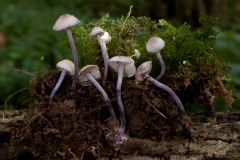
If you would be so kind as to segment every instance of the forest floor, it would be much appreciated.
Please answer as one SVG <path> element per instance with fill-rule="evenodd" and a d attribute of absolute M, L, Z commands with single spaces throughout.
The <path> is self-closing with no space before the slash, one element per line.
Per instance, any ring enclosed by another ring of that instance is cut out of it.
<path fill-rule="evenodd" d="M 4 159 L 8 156 L 12 159 L 26 159 L 26 156 L 30 156 L 30 159 L 57 159 L 70 159 L 74 160 L 89 159 L 103 159 L 105 158 L 112 159 L 116 158 L 121 159 L 128 159 L 120 157 L 124 156 L 135 155 L 161 158 L 166 159 L 170 159 L 171 155 L 180 153 L 178 144 L 181 144 L 185 151 L 181 155 L 189 155 L 189 149 L 187 144 L 194 139 L 192 134 L 196 132 L 192 127 L 192 119 L 195 119 L 194 124 L 196 126 L 207 121 L 209 116 L 217 118 L 213 114 L 209 115 L 205 115 L 196 120 L 194 116 L 181 115 L 175 102 L 169 94 L 146 81 L 141 84 L 137 84 L 133 81 L 129 80 L 123 82 L 122 91 L 122 98 L 126 113 L 127 124 L 125 132 L 129 139 L 121 143 L 117 143 L 117 135 L 116 131 L 119 126 L 119 121 L 111 118 L 105 102 L 102 96 L 95 86 L 77 86 L 77 90 L 73 92 L 69 90 L 72 80 L 71 76 L 67 75 L 55 97 L 52 104 L 48 103 L 49 96 L 59 77 L 59 73 L 54 73 L 47 76 L 34 83 L 34 85 L 28 88 L 34 101 L 30 105 L 29 109 L 24 111 L 24 115 L 21 120 L 12 121 L 6 124 L 12 129 L 4 135 L 1 135 L 0 148 L 0 159 Z M 119 114 L 116 93 L 116 88 L 114 83 L 107 81 L 105 89 L 111 101 L 111 103 L 118 118 Z M 11 118 L 7 113 L 5 119 Z M 159 113 L 160 111 L 166 118 Z M 107 77 L 111 80 L 113 77 Z"/>

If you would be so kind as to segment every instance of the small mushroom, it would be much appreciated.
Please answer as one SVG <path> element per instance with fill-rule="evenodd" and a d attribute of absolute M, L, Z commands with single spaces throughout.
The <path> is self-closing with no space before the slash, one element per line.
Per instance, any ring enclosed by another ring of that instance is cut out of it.
<path fill-rule="evenodd" d="M 111 41 L 111 37 L 108 32 L 104 31 L 104 33 L 101 37 L 102 40 L 105 44 Z"/>
<path fill-rule="evenodd" d="M 155 85 L 160 88 L 168 92 L 176 102 L 179 108 L 182 115 L 187 115 L 183 106 L 180 99 L 178 97 L 171 88 L 170 88 L 166 85 L 165 85 L 153 78 L 148 74 L 150 73 L 152 66 L 152 62 L 150 61 L 146 61 L 148 62 L 145 62 L 138 67 L 135 75 L 135 79 L 137 82 L 142 81 L 146 79 L 150 81 Z"/>
<path fill-rule="evenodd" d="M 79 81 L 82 86 L 88 86 L 92 84 L 100 91 L 108 107 L 110 114 L 112 118 L 116 119 L 116 117 L 113 108 L 111 104 L 108 96 L 104 89 L 101 86 L 96 80 L 97 78 L 98 80 L 101 76 L 99 69 L 99 67 L 95 65 L 87 65 L 80 70 L 78 74 L 79 76 Z"/>
<path fill-rule="evenodd" d="M 72 36 L 71 27 L 79 23 L 81 21 L 72 15 L 66 14 L 65 14 L 63 15 L 62 15 L 58 18 L 53 27 L 53 30 L 58 31 L 65 29 L 66 29 L 70 45 L 73 54 L 74 60 L 74 69 L 75 67 L 74 73 L 74 77 L 71 89 L 74 90 L 76 89 L 77 78 L 78 68 L 78 56 L 77 51 L 75 46 L 73 37 Z"/>
<path fill-rule="evenodd" d="M 103 58 L 104 60 L 104 65 L 105 69 L 104 70 L 104 74 L 102 83 L 103 87 L 105 84 L 108 71 L 108 63 L 109 59 L 106 46 L 105 42 L 106 43 L 111 40 L 111 37 L 109 35 L 105 35 L 103 34 L 107 34 L 102 28 L 98 27 L 94 27 L 91 31 L 90 36 L 91 38 L 98 39 L 101 49 Z"/>
<path fill-rule="evenodd" d="M 111 37 L 108 32 L 105 31 L 103 35 L 101 37 L 104 47 L 105 49 L 106 47 L 106 57 L 107 63 L 109 60 L 109 58 L 107 50 L 106 43 L 110 42 L 111 41 Z M 107 71 L 106 74 L 107 76 Z"/>
<path fill-rule="evenodd" d="M 134 61 L 131 57 L 119 56 L 114 56 L 116 57 L 112 57 L 109 61 L 109 65 L 117 74 L 118 72 L 117 88 L 116 86 L 118 104 L 120 115 L 120 126 L 118 130 L 118 132 L 120 139 L 120 143 L 123 141 L 127 140 L 127 137 L 124 132 L 125 132 L 126 121 L 125 114 L 124 106 L 123 105 L 121 95 L 121 91 L 122 81 L 123 77 L 130 77 L 134 75 L 136 71 L 135 64 L 134 66 Z"/>
<path fill-rule="evenodd" d="M 52 100 L 54 96 L 58 90 L 65 77 L 66 73 L 68 72 L 72 75 L 74 75 L 74 63 L 71 61 L 66 59 L 64 60 L 63 60 L 57 63 L 56 67 L 57 65 L 57 67 L 61 72 L 60 78 L 59 79 L 57 83 L 51 93 L 49 99 L 49 103 L 52 103 Z"/>
<path fill-rule="evenodd" d="M 164 74 L 166 69 L 164 62 L 161 56 L 160 51 L 165 45 L 165 43 L 161 38 L 157 37 L 154 37 L 150 38 L 146 45 L 146 49 L 147 51 L 152 53 L 156 53 L 157 56 L 160 62 L 162 68 L 160 73 L 157 77 L 157 78 L 155 79 L 159 81 Z"/>
<path fill-rule="evenodd" d="M 140 57 L 141 53 L 140 54 L 139 50 L 135 49 L 134 52 L 136 54 L 134 54 L 129 57 L 134 57 L 134 56 L 138 59 Z"/>

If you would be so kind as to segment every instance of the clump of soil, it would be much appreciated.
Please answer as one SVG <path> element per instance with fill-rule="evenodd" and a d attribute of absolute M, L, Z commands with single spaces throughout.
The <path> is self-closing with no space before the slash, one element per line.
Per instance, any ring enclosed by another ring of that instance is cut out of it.
<path fill-rule="evenodd" d="M 60 88 L 54 98 L 52 104 L 48 104 L 48 98 L 61 73 L 54 71 L 39 79 L 30 86 L 29 90 L 31 94 L 32 102 L 31 108 L 22 128 L 17 128 L 13 129 L 11 140 L 11 156 L 16 157 L 29 152 L 39 159 L 72 159 L 95 159 L 98 157 L 117 157 L 122 154 L 152 154 L 143 150 L 144 146 L 138 143 L 138 139 L 145 139 L 155 141 L 169 138 L 175 135 L 187 135 L 187 129 L 191 122 L 190 117 L 181 115 L 175 102 L 167 92 L 156 87 L 152 84 L 146 81 L 141 84 L 137 84 L 132 80 L 124 79 L 122 89 L 122 96 L 123 102 L 126 112 L 127 123 L 126 132 L 129 137 L 128 140 L 121 144 L 116 144 L 114 137 L 106 136 L 109 132 L 114 133 L 116 129 L 119 125 L 118 121 L 111 119 L 108 109 L 102 96 L 95 86 L 91 86 L 85 87 L 78 85 L 76 91 L 70 91 L 73 78 L 69 75 L 66 76 Z M 110 99 L 116 114 L 119 118 L 116 94 L 116 76 L 110 74 L 106 83 L 105 89 Z M 152 155 L 155 156 L 163 156 L 167 158 L 168 149 L 165 147 Z M 163 118 L 158 111 L 164 114 L 168 119 Z"/>

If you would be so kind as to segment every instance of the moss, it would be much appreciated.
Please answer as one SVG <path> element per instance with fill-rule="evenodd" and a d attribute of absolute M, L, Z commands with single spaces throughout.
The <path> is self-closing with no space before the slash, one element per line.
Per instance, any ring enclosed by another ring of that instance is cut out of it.
<path fill-rule="evenodd" d="M 148 17 L 132 17 L 129 12 L 127 16 L 116 19 L 112 19 L 108 14 L 95 23 L 91 22 L 81 27 L 77 27 L 73 28 L 73 33 L 76 41 L 76 45 L 79 55 L 79 68 L 89 64 L 94 64 L 99 66 L 103 70 L 103 60 L 100 47 L 97 41 L 90 38 L 90 31 L 95 26 L 99 26 L 109 33 L 113 40 L 107 44 L 109 57 L 120 55 L 129 56 L 134 54 L 134 49 L 138 49 L 141 53 L 141 57 L 135 60 L 135 65 L 138 66 L 144 62 L 151 60 L 153 65 L 150 75 L 155 77 L 160 73 L 161 67 L 156 55 L 146 51 L 146 42 L 153 36 L 161 37 L 165 41 L 166 45 L 161 52 L 161 54 L 166 65 L 166 73 L 161 82 L 166 82 L 176 91 L 197 90 L 195 95 L 192 95 L 188 103 L 200 104 L 210 106 L 214 106 L 215 97 L 218 95 L 224 98 L 227 104 L 227 107 L 231 107 L 234 100 L 232 97 L 232 91 L 226 90 L 224 85 L 229 80 L 225 77 L 229 70 L 229 68 L 214 49 L 213 45 L 217 35 L 219 32 L 214 29 L 218 24 L 218 18 L 212 15 L 208 16 L 202 15 L 199 20 L 203 27 L 195 31 L 191 31 L 191 26 L 186 23 L 179 26 L 175 26 L 163 19 L 157 22 L 152 20 Z M 67 37 L 62 38 L 62 44 L 64 48 L 69 48 Z M 187 61 L 184 66 L 183 61 Z M 171 79 L 169 83 L 167 79 Z"/>

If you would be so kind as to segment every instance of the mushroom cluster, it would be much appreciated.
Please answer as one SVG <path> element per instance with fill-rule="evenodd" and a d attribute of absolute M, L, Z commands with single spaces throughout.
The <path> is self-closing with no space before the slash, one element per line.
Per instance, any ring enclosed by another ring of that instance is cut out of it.
<path fill-rule="evenodd" d="M 94 85 L 102 95 L 104 99 L 109 110 L 110 116 L 117 121 L 117 117 L 114 111 L 114 107 L 112 105 L 107 93 L 104 89 L 107 78 L 108 71 L 108 67 L 118 74 L 118 77 L 116 87 L 116 93 L 118 105 L 119 113 L 120 125 L 117 129 L 116 133 L 110 133 L 106 135 L 114 135 L 116 143 L 114 144 L 122 143 L 128 139 L 126 132 L 125 134 L 126 120 L 125 111 L 121 96 L 122 81 L 124 77 L 131 77 L 135 75 L 136 82 L 140 82 L 146 80 L 151 81 L 155 85 L 160 88 L 168 92 L 171 96 L 176 102 L 182 115 L 187 115 L 181 101 L 171 88 L 164 84 L 159 81 L 165 73 L 166 68 L 163 60 L 161 56 L 160 51 L 164 48 L 165 44 L 164 40 L 158 37 L 154 37 L 150 38 L 146 45 L 146 50 L 149 52 L 156 53 L 161 65 L 161 71 L 159 75 L 156 79 L 152 78 L 149 74 L 152 66 L 152 62 L 150 61 L 145 62 L 136 69 L 133 58 L 134 55 L 138 59 L 141 53 L 135 48 L 135 54 L 131 56 L 115 56 L 109 59 L 106 44 L 112 40 L 108 32 L 97 26 L 92 29 L 90 33 L 90 38 L 95 39 L 99 42 L 104 62 L 104 72 L 102 80 L 102 86 L 98 81 L 101 76 L 98 66 L 94 65 L 88 65 L 82 68 L 78 72 L 78 56 L 77 52 L 72 35 L 70 27 L 79 23 L 80 21 L 75 17 L 66 13 L 65 15 L 60 16 L 53 27 L 54 30 L 59 31 L 59 30 L 66 29 L 73 55 L 74 63 L 69 60 L 65 60 L 61 61 L 57 64 L 57 68 L 61 69 L 61 75 L 49 98 L 49 103 L 52 103 L 54 96 L 59 88 L 64 79 L 65 73 L 70 73 L 73 77 L 73 81 L 72 85 L 71 90 L 75 90 L 78 83 L 83 86 L 87 86 Z"/>

